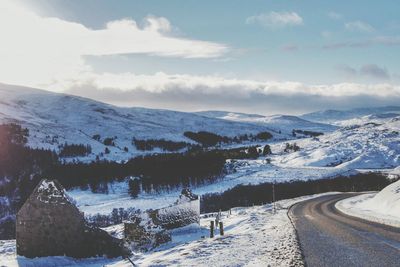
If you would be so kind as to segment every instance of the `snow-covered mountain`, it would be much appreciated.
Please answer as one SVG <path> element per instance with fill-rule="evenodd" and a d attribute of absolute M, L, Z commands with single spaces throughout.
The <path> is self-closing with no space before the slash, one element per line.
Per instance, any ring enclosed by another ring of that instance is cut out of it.
<path fill-rule="evenodd" d="M 321 132 L 330 132 L 338 128 L 332 125 L 317 122 L 313 122 L 300 118 L 296 116 L 284 115 L 276 115 L 266 116 L 255 114 L 249 114 L 233 112 L 219 111 L 203 111 L 196 113 L 212 118 L 217 118 L 231 121 L 252 123 L 269 127 L 281 131 L 282 133 L 291 134 L 292 130 L 295 129 L 312 131 Z"/>
<path fill-rule="evenodd" d="M 111 153 L 103 156 L 115 160 L 123 160 L 142 153 L 132 145 L 132 138 L 143 139 L 163 139 L 177 141 L 194 142 L 182 135 L 186 131 L 207 131 L 226 136 L 234 136 L 265 131 L 271 132 L 275 137 L 272 149 L 274 153 L 281 151 L 286 141 L 279 142 L 279 138 L 286 139 L 295 138 L 290 135 L 294 129 L 323 132 L 324 136 L 295 140 L 302 150 L 291 153 L 275 154 L 274 161 L 281 166 L 315 167 L 338 166 L 346 166 L 350 169 L 355 168 L 370 168 L 393 167 L 400 165 L 400 117 L 397 112 L 400 112 L 400 107 L 369 108 L 344 111 L 331 111 L 317 112 L 300 117 L 283 115 L 266 116 L 222 111 L 208 111 L 193 113 L 141 108 L 122 108 L 80 97 L 49 92 L 30 88 L 0 84 L 0 123 L 9 122 L 17 122 L 30 129 L 29 145 L 33 147 L 43 147 L 57 150 L 59 145 L 64 143 L 89 144 L 92 148 L 92 153 L 87 159 L 92 159 L 105 150 L 105 146 L 102 141 L 107 137 L 114 138 L 115 146 L 109 147 Z M 322 121 L 336 120 L 338 126 L 305 120 L 304 117 L 317 118 Z M 100 135 L 100 140 L 93 139 L 93 135 Z M 128 152 L 123 149 L 128 147 Z"/>
<path fill-rule="evenodd" d="M 263 125 L 212 118 L 191 113 L 155 109 L 137 108 L 122 108 L 80 97 L 62 94 L 53 93 L 46 91 L 24 87 L 0 84 L 0 123 L 11 122 L 17 122 L 30 130 L 29 145 L 33 147 L 48 148 L 57 150 L 59 145 L 66 142 L 70 144 L 89 144 L 92 148 L 92 157 L 104 151 L 105 147 L 101 141 L 108 137 L 114 138 L 115 146 L 109 148 L 111 152 L 107 157 L 117 160 L 126 159 L 139 153 L 132 144 L 132 138 L 141 139 L 162 139 L 177 141 L 194 142 L 182 135 L 186 131 L 207 131 L 226 136 L 232 136 L 269 131 L 276 137 L 282 136 L 275 130 Z M 100 141 L 93 140 L 93 135 L 100 135 Z M 124 147 L 129 148 L 128 152 L 124 151 Z"/>
<path fill-rule="evenodd" d="M 391 116 L 400 114 L 400 106 L 388 106 L 384 107 L 380 107 L 358 108 L 346 110 L 326 110 L 314 112 L 302 115 L 301 118 L 307 120 L 317 122 L 329 123 L 334 124 L 340 124 L 340 122 L 357 118 L 370 115 L 379 116 Z"/>

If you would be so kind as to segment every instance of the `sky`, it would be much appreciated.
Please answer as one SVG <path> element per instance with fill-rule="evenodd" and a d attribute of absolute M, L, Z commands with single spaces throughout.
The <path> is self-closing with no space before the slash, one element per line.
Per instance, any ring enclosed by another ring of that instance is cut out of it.
<path fill-rule="evenodd" d="M 395 0 L 371 1 L 352 0 L 320 1 L 311 0 L 253 1 L 228 0 L 208 1 L 121 0 L 117 1 L 95 0 L 0 0 L 0 82 L 26 86 L 87 97 L 119 106 L 135 106 L 189 111 L 210 110 L 225 110 L 265 114 L 297 114 L 324 109 L 345 109 L 356 107 L 394 105 L 400 103 L 400 2 Z"/>

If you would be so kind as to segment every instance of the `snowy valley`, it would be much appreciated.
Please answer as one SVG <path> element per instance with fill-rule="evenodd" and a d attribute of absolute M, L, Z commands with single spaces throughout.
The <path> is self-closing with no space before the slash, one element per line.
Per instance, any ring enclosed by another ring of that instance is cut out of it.
<path fill-rule="evenodd" d="M 173 204 L 182 188 L 190 187 L 194 193 L 206 199 L 245 186 L 315 181 L 351 176 L 372 171 L 385 174 L 396 174 L 400 165 L 400 107 L 393 107 L 317 112 L 300 116 L 286 115 L 263 115 L 218 111 L 205 111 L 192 113 L 140 108 L 122 108 L 75 96 L 52 93 L 36 89 L 0 84 L 0 124 L 15 123 L 29 130 L 26 147 L 53 151 L 58 157 L 58 164 L 70 166 L 72 171 L 75 165 L 81 168 L 104 164 L 105 168 L 128 168 L 132 158 L 147 155 L 162 158 L 164 154 L 179 155 L 189 155 L 196 153 L 214 156 L 214 150 L 224 168 L 210 174 L 211 178 L 197 177 L 188 172 L 171 186 L 167 181 L 157 186 L 150 182 L 144 183 L 153 172 L 123 177 L 105 177 L 99 189 L 95 190 L 91 180 L 80 185 L 67 187 L 69 195 L 86 217 L 109 216 L 115 209 L 138 210 L 158 209 Z M 275 215 L 270 204 L 251 207 L 233 208 L 233 215 L 223 212 L 227 235 L 213 240 L 206 239 L 210 214 L 203 214 L 200 225 L 193 225 L 172 231 L 172 241 L 150 252 L 142 253 L 135 252 L 133 259 L 141 266 L 195 266 L 201 256 L 204 265 L 219 265 L 215 258 L 218 253 L 218 261 L 226 261 L 227 265 L 257 266 L 270 264 L 276 266 L 302 266 L 302 261 L 294 230 L 286 213 L 291 204 L 310 197 L 301 197 L 278 202 L 279 210 Z M 111 260 L 96 258 L 78 261 L 67 257 L 54 257 L 39 259 L 16 258 L 15 241 L 0 241 L 0 263 L 11 266 L 20 264 L 30 266 L 60 265 L 109 266 L 129 266 L 129 262 L 121 259 Z M 393 184 L 390 188 L 376 195 L 362 195 L 346 204 L 340 204 L 341 209 L 352 209 L 375 205 L 380 211 L 384 199 L 391 202 L 399 198 L 398 185 Z M 21 189 L 10 192 L 5 192 L 12 181 L 12 177 L 3 176 L 0 181 L 3 190 L 0 199 L 2 222 L 8 223 L 16 218 L 11 206 Z M 177 144 L 184 144 L 179 149 L 168 151 L 161 148 L 139 149 L 135 144 L 134 140 L 163 140 Z M 216 141 L 215 145 L 205 146 L 185 133 L 197 133 L 202 131 L 227 141 Z M 60 154 L 64 144 L 85 146 L 91 148 L 85 155 L 69 156 L 64 157 Z M 110 226 L 113 232 L 122 232 L 120 223 Z M 257 252 L 247 247 L 249 242 L 258 242 Z M 232 255 L 240 251 L 241 257 L 230 263 Z M 132 193 L 131 181 L 137 181 L 136 192 Z M 255 138 L 261 133 L 268 133 L 267 138 Z M 214 208 L 201 208 L 208 211 Z M 245 206 L 254 206 L 253 202 Z M 159 166 L 149 166 L 154 169 Z"/>

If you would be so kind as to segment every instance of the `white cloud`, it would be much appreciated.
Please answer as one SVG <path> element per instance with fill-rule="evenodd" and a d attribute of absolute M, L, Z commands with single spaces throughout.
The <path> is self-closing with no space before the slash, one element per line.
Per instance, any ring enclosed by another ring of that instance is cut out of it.
<path fill-rule="evenodd" d="M 118 105 L 127 106 L 137 106 L 153 108 L 163 108 L 188 111 L 213 109 L 238 111 L 256 113 L 300 113 L 319 109 L 336 108 L 347 108 L 383 105 L 396 105 L 400 100 L 400 86 L 387 83 L 370 84 L 352 83 L 345 83 L 318 85 L 309 85 L 297 82 L 262 81 L 239 79 L 230 79 L 219 76 L 199 76 L 180 74 L 168 74 L 161 71 L 152 75 L 137 75 L 133 73 L 114 74 L 110 73 L 96 74 L 91 74 L 71 82 L 65 92 L 75 94 Z"/>
<path fill-rule="evenodd" d="M 200 76 L 181 74 L 167 74 L 163 72 L 159 72 L 152 75 L 138 75 L 131 73 L 114 74 L 110 73 L 94 74 L 94 73 L 85 75 L 74 81 L 67 87 L 82 87 L 85 85 L 89 85 L 100 90 L 109 89 L 116 89 L 122 91 L 146 91 L 152 93 L 161 93 L 175 90 L 179 90 L 183 92 L 200 92 L 213 95 L 227 93 L 240 97 L 246 97 L 254 93 L 266 95 L 270 95 L 274 94 L 285 95 L 303 94 L 330 97 L 337 97 L 363 95 L 379 96 L 381 97 L 393 95 L 400 96 L 400 86 L 396 86 L 388 84 L 371 84 L 341 83 L 329 85 L 308 85 L 298 82 L 260 81 L 241 79 L 230 79 L 219 76 Z"/>
<path fill-rule="evenodd" d="M 259 24 L 262 26 L 273 29 L 278 28 L 282 28 L 288 26 L 296 26 L 303 25 L 303 21 L 302 17 L 295 12 L 277 12 L 271 11 L 273 12 L 259 14 L 259 15 L 252 16 L 247 18 L 246 21 L 247 24 Z"/>
<path fill-rule="evenodd" d="M 148 15 L 146 19 L 146 25 L 144 29 L 147 30 L 153 31 L 164 32 L 166 33 L 171 32 L 172 28 L 172 26 L 171 24 L 166 18 L 162 17 L 157 17 L 152 15 Z"/>
<path fill-rule="evenodd" d="M 372 32 L 375 30 L 370 24 L 360 21 L 355 21 L 351 22 L 345 23 L 345 29 L 349 31 L 367 32 Z"/>
<path fill-rule="evenodd" d="M 91 67 L 84 60 L 84 55 L 92 55 L 97 56 L 136 53 L 146 54 L 169 57 L 194 58 L 216 58 L 226 53 L 230 49 L 225 45 L 211 42 L 174 37 L 172 33 L 172 26 L 166 18 L 151 16 L 146 17 L 144 27 L 139 27 L 133 19 L 124 19 L 108 22 L 104 28 L 95 30 L 78 23 L 66 21 L 58 18 L 41 17 L 20 5 L 15 1 L 5 1 L 0 2 L 0 31 L 1 35 L 0 56 L 0 81 L 10 83 L 43 87 L 54 81 L 70 79 L 82 73 L 91 71 Z"/>
<path fill-rule="evenodd" d="M 367 96 L 374 100 L 378 98 L 386 98 L 397 101 L 400 97 L 400 87 L 385 83 L 368 85 L 352 83 L 343 83 L 331 85 L 308 85 L 297 82 L 260 81 L 241 79 L 229 79 L 219 76 L 200 76 L 159 72 L 151 75 L 140 75 L 133 73 L 95 73 L 91 66 L 85 61 L 84 55 L 98 56 L 131 53 L 138 53 L 162 56 L 188 58 L 218 58 L 230 49 L 226 45 L 196 40 L 192 40 L 174 36 L 174 28 L 166 18 L 151 16 L 146 17 L 144 25 L 140 27 L 133 19 L 123 19 L 109 22 L 101 29 L 91 29 L 79 23 L 70 22 L 57 18 L 49 18 L 41 17 L 17 5 L 15 1 L 1 1 L 0 18 L 0 82 L 32 86 L 55 91 L 71 92 L 114 104 L 135 105 L 145 105 L 149 107 L 160 107 L 190 109 L 193 104 L 200 108 L 228 108 L 243 105 L 242 110 L 269 108 L 274 105 L 278 108 L 302 108 L 298 105 L 313 106 L 304 104 L 311 98 L 315 100 Z M 304 20 L 295 12 L 272 12 L 248 18 L 247 23 L 258 23 L 271 28 L 302 25 Z M 392 45 L 399 44 L 399 38 L 381 37 L 373 42 Z M 377 70 L 370 67 L 363 71 L 369 74 Z M 285 46 L 289 51 L 297 48 L 294 46 Z M 285 107 L 282 99 L 288 99 Z M 170 103 L 170 107 L 163 104 Z"/>

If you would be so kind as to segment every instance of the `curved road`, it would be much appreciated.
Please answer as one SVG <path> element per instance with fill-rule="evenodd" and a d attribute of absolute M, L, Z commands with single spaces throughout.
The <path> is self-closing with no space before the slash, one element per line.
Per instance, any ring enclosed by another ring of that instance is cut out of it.
<path fill-rule="evenodd" d="M 311 267 L 316 266 L 380 266 L 400 266 L 400 229 L 371 222 L 343 214 L 335 208 L 335 203 L 340 200 L 349 197 L 357 195 L 353 193 L 343 193 L 332 195 L 322 196 L 295 204 L 290 209 L 289 214 L 295 225 L 304 257 L 307 266 Z"/>

